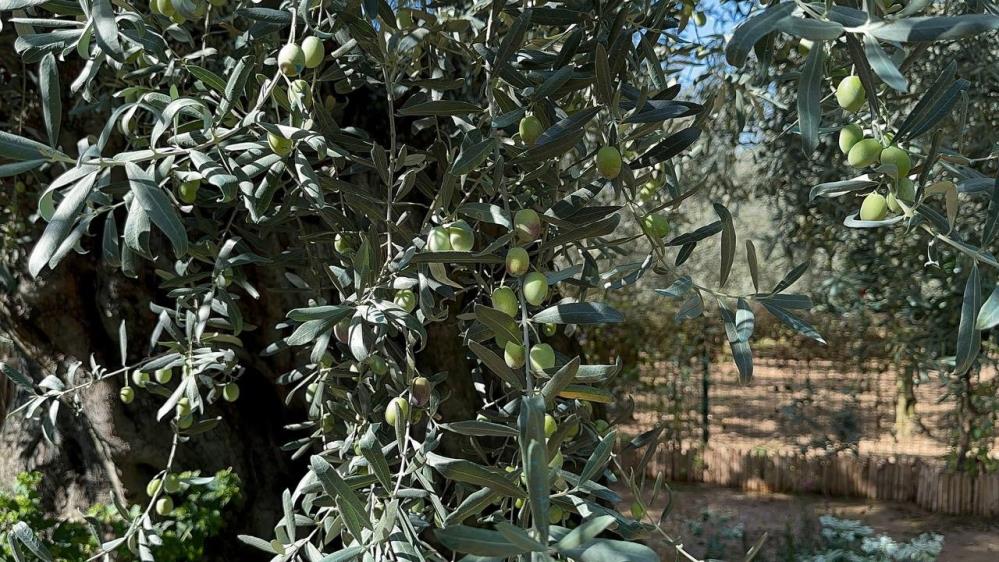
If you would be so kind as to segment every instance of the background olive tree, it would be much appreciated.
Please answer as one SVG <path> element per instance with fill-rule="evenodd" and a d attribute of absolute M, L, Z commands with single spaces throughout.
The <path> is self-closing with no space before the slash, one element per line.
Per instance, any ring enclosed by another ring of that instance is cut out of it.
<path fill-rule="evenodd" d="M 726 102 L 719 96 L 685 102 L 674 57 L 697 57 L 697 50 L 674 34 L 696 13 L 691 5 L 663 1 L 387 3 L 381 0 L 253 4 L 165 0 L 144 6 L 109 1 L 3 0 L 23 83 L 0 139 L 6 201 L 2 311 L 7 378 L 21 388 L 11 420 L 18 420 L 14 451 L 30 451 L 40 431 L 44 464 L 88 493 L 109 488 L 129 525 L 101 549 L 155 561 L 161 535 L 173 524 L 175 494 L 211 482 L 183 471 L 231 466 L 244 482 L 246 516 L 232 526 L 243 542 L 275 560 L 450 559 L 454 554 L 596 560 L 655 560 L 637 540 L 662 531 L 645 508 L 668 500 L 662 481 L 623 467 L 615 429 L 602 417 L 620 361 L 588 365 L 576 342 L 578 327 L 621 322 L 623 315 L 604 303 L 606 293 L 649 278 L 691 318 L 714 311 L 744 379 L 752 378 L 750 341 L 757 312 L 765 311 L 808 337 L 823 339 L 800 315 L 811 299 L 786 292 L 806 268 L 769 273 L 782 281 L 764 287 L 754 245 L 741 245 L 728 207 L 709 198 L 716 220 L 686 228 L 683 205 L 704 196 L 706 185 L 684 176 L 684 155 Z M 809 152 L 844 119 L 829 91 L 854 65 L 871 102 L 863 121 L 879 143 L 910 141 L 938 130 L 968 83 L 944 71 L 929 90 L 882 101 L 883 82 L 899 86 L 885 47 L 904 54 L 912 43 L 963 38 L 996 29 L 999 17 L 977 13 L 919 16 L 926 4 L 846 6 L 785 2 L 751 9 L 727 45 L 727 62 L 741 70 L 755 47 L 761 66 L 737 72 L 764 85 L 774 40 L 802 36 L 815 42 L 797 84 L 800 131 Z M 973 262 L 956 354 L 958 375 L 971 368 L 978 334 L 996 312 L 987 304 L 979 324 L 980 263 L 995 265 L 991 255 L 957 237 L 954 213 L 936 211 L 938 190 L 952 208 L 957 191 L 940 185 L 946 175 L 982 180 L 979 191 L 995 191 L 982 174 L 988 158 L 962 156 L 938 134 L 917 160 L 918 198 L 882 222 L 848 219 L 847 227 L 919 227 Z M 876 189 L 893 193 L 898 169 L 881 167 L 864 179 L 816 189 L 821 196 Z M 721 240 L 718 275 L 692 277 L 683 268 L 710 237 Z M 29 526 L 15 525 L 7 540 L 18 557 L 49 557 Z M 621 446 L 647 460 L 660 436 L 656 429 Z M 620 513 L 615 480 L 638 498 L 628 513 Z M 213 556 L 246 556 L 246 547 L 219 540 Z M 749 280 L 729 280 L 737 255 L 748 262 Z M 990 243 L 998 210 L 992 203 L 981 221 Z M 642 240 L 645 256 L 628 252 Z"/>

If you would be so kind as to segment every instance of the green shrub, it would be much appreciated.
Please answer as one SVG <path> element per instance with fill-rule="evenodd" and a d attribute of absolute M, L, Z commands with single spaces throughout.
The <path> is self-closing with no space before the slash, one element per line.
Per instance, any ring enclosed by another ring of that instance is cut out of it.
<path fill-rule="evenodd" d="M 130 521 L 140 516 L 141 506 L 135 505 L 123 513 L 116 507 L 98 503 L 89 508 L 83 520 L 61 520 L 53 517 L 45 511 L 39 491 L 42 475 L 36 471 L 18 474 L 15 485 L 9 490 L 0 490 L 0 551 L 3 560 L 15 559 L 8 536 L 18 523 L 23 523 L 42 540 L 55 562 L 75 562 L 86 560 L 100 551 L 103 537 L 124 535 Z M 186 472 L 179 475 L 184 484 L 175 497 L 177 505 L 172 516 L 172 524 L 164 528 L 157 544 L 149 546 L 158 562 L 182 562 L 202 559 L 208 539 L 218 535 L 223 527 L 223 509 L 239 496 L 239 478 L 229 470 L 223 470 L 210 477 L 201 477 L 198 472 Z M 117 561 L 139 560 L 133 553 L 121 549 Z"/>

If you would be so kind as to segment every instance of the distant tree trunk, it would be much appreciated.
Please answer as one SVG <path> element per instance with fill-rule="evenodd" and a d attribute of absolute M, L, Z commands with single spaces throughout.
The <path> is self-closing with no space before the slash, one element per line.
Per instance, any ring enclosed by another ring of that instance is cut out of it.
<path fill-rule="evenodd" d="M 916 409 L 916 398 L 914 392 L 914 384 L 913 379 L 914 373 L 912 368 L 907 367 L 896 372 L 896 392 L 895 427 L 897 436 L 901 439 L 908 439 L 914 432 Z"/>

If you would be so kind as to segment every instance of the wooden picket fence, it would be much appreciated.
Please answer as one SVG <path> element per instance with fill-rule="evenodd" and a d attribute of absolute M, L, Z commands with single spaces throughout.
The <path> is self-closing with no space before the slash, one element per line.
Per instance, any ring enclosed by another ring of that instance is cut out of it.
<path fill-rule="evenodd" d="M 784 452 L 772 452 L 759 449 L 742 450 L 726 448 L 722 450 L 705 449 L 671 450 L 663 447 L 648 463 L 646 473 L 653 477 L 662 472 L 670 482 L 700 482 L 764 493 L 820 494 L 835 497 L 855 497 L 894 501 L 912 502 L 931 512 L 978 515 L 991 517 L 999 515 L 999 473 L 961 473 L 950 471 L 939 461 L 915 457 L 883 457 L 842 454 L 827 456 L 809 456 Z M 625 462 L 634 466 L 638 459 L 626 457 Z"/>

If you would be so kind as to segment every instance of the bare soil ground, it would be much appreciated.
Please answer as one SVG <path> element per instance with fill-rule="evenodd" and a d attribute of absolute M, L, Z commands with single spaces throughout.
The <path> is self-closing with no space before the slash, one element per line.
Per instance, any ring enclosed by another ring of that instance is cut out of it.
<path fill-rule="evenodd" d="M 949 452 L 952 403 L 938 400 L 945 390 L 938 380 L 923 380 L 915 387 L 917 420 L 910 435 L 898 434 L 895 425 L 896 374 L 878 365 L 861 366 L 829 361 L 757 361 L 753 382 L 740 385 L 734 365 L 728 363 L 709 366 L 709 441 L 712 448 L 736 447 L 821 454 L 849 448 L 861 455 L 909 455 L 941 459 Z M 999 562 L 999 521 L 928 513 L 913 505 L 872 500 L 752 493 L 703 485 L 677 487 L 667 527 L 672 536 L 681 538 L 688 551 L 700 558 L 739 561 L 765 531 L 769 536 L 757 561 L 789 561 L 821 544 L 818 517 L 827 513 L 845 519 L 855 519 L 897 540 L 908 540 L 928 531 L 944 534 L 945 544 L 940 561 Z M 636 407 L 632 421 L 623 425 L 627 433 L 636 434 L 663 423 L 674 444 L 698 446 L 702 435 L 702 369 L 663 365 L 644 373 L 631 392 Z M 666 560 L 680 559 L 667 541 L 653 544 Z"/>
<path fill-rule="evenodd" d="M 895 423 L 896 378 L 894 372 L 871 365 L 862 367 L 828 361 L 785 361 L 761 360 L 755 365 L 752 383 L 740 384 L 732 363 L 710 365 L 709 416 L 710 445 L 715 448 L 730 446 L 742 448 L 758 447 L 770 450 L 830 450 L 838 448 L 851 448 L 862 454 L 938 457 L 946 455 L 952 423 L 948 417 L 953 407 L 950 401 L 938 402 L 945 390 L 937 380 L 926 380 L 916 386 L 916 422 L 910 435 L 897 434 Z M 702 373 L 699 368 L 681 369 L 666 364 L 645 372 L 630 394 L 635 401 L 635 418 L 623 428 L 630 433 L 638 433 L 658 423 L 665 423 L 672 438 L 685 444 L 701 439 Z"/>
<path fill-rule="evenodd" d="M 781 494 L 755 494 L 729 489 L 698 485 L 674 488 L 673 507 L 664 527 L 673 538 L 681 540 L 686 551 L 699 558 L 741 562 L 745 553 L 765 532 L 769 535 L 755 561 L 793 561 L 820 543 L 818 517 L 827 513 L 840 518 L 858 520 L 873 528 L 876 534 L 886 534 L 896 540 L 908 540 L 923 533 L 932 532 L 944 535 L 944 548 L 939 559 L 943 562 L 994 562 L 999 560 L 999 521 L 928 513 L 908 504 L 888 502 L 826 498 L 819 496 L 792 496 Z M 675 549 L 664 540 L 651 543 L 664 560 L 678 560 Z M 650 508 L 652 518 L 658 518 L 661 512 Z M 623 505 L 628 506 L 632 502 L 629 496 Z"/>

